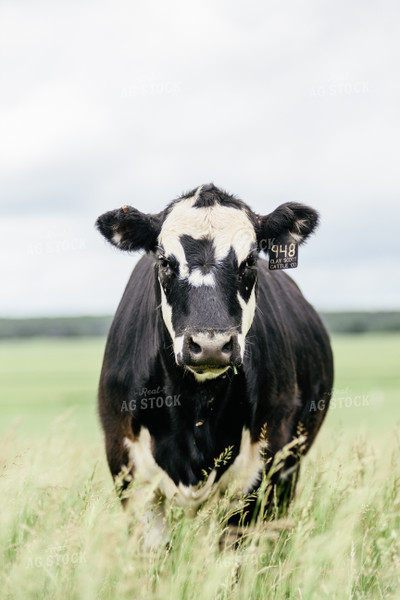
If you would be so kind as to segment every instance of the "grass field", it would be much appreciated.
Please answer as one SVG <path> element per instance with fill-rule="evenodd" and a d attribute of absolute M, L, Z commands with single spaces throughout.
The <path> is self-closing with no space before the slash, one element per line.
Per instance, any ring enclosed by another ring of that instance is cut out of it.
<path fill-rule="evenodd" d="M 336 390 L 329 415 L 315 445 L 304 461 L 297 495 L 286 519 L 264 525 L 257 523 L 235 551 L 227 540 L 224 548 L 218 547 L 228 510 L 226 498 L 214 507 L 204 507 L 191 522 L 171 506 L 172 543 L 168 550 L 145 551 L 137 528 L 128 534 L 127 520 L 116 500 L 106 464 L 95 402 L 104 339 L 14 341 L 0 344 L 0 557 L 0 598 L 41 599 L 123 599 L 127 598 L 172 599 L 295 599 L 399 598 L 400 581 L 400 335 L 396 335 L 340 336 L 333 339 L 336 365 Z"/>

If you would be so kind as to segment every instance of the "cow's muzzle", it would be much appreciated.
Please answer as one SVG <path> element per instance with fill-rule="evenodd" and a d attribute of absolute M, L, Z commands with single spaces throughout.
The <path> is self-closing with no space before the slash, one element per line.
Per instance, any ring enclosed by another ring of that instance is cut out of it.
<path fill-rule="evenodd" d="M 200 333 L 196 333 L 186 333 L 184 337 L 183 348 L 183 363 L 188 366 L 193 367 L 195 371 L 199 369 L 204 370 L 220 369 L 230 365 L 238 367 L 241 363 L 240 349 L 236 332 Z"/>

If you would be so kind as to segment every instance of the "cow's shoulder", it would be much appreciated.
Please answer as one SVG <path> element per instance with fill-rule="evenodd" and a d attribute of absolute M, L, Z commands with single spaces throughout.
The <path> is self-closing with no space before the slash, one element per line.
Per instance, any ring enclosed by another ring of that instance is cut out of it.
<path fill-rule="evenodd" d="M 113 320 L 108 334 L 101 380 L 101 384 L 129 389 L 133 387 L 146 385 L 147 381 L 157 366 L 157 358 L 161 344 L 159 322 L 159 311 L 157 311 L 157 301 L 155 293 L 154 256 L 145 254 L 138 262 L 132 272 Z"/>

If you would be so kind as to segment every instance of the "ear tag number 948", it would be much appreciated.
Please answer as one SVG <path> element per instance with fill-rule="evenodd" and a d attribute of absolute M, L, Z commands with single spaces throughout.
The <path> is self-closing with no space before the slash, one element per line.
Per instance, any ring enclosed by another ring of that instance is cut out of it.
<path fill-rule="evenodd" d="M 289 243 L 284 243 L 280 244 L 278 243 L 271 246 L 269 250 L 270 257 L 269 260 L 269 270 L 275 270 L 295 268 L 298 266 L 298 244 L 294 242 Z"/>

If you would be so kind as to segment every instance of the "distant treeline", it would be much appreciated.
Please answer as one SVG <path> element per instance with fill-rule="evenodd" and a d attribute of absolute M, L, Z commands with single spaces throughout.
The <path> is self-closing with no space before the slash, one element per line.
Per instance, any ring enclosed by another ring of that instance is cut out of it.
<path fill-rule="evenodd" d="M 320 313 L 328 329 L 332 333 L 354 333 L 377 332 L 389 332 L 400 331 L 400 311 L 383 312 L 338 312 Z"/>
<path fill-rule="evenodd" d="M 80 317 L 35 318 L 4 318 L 0 319 L 0 339 L 11 338 L 25 338 L 41 336 L 44 337 L 70 337 L 93 336 L 105 336 L 108 332 L 112 320 L 112 316 L 82 316 Z"/>
<path fill-rule="evenodd" d="M 105 336 L 109 329 L 113 316 L 83 316 L 81 317 L 37 318 L 10 319 L 4 318 L 0 320 L 0 339 L 39 337 L 69 337 L 92 336 Z M 349 333 L 386 332 L 400 331 L 400 312 L 330 312 L 320 313 L 330 333 Z"/>

